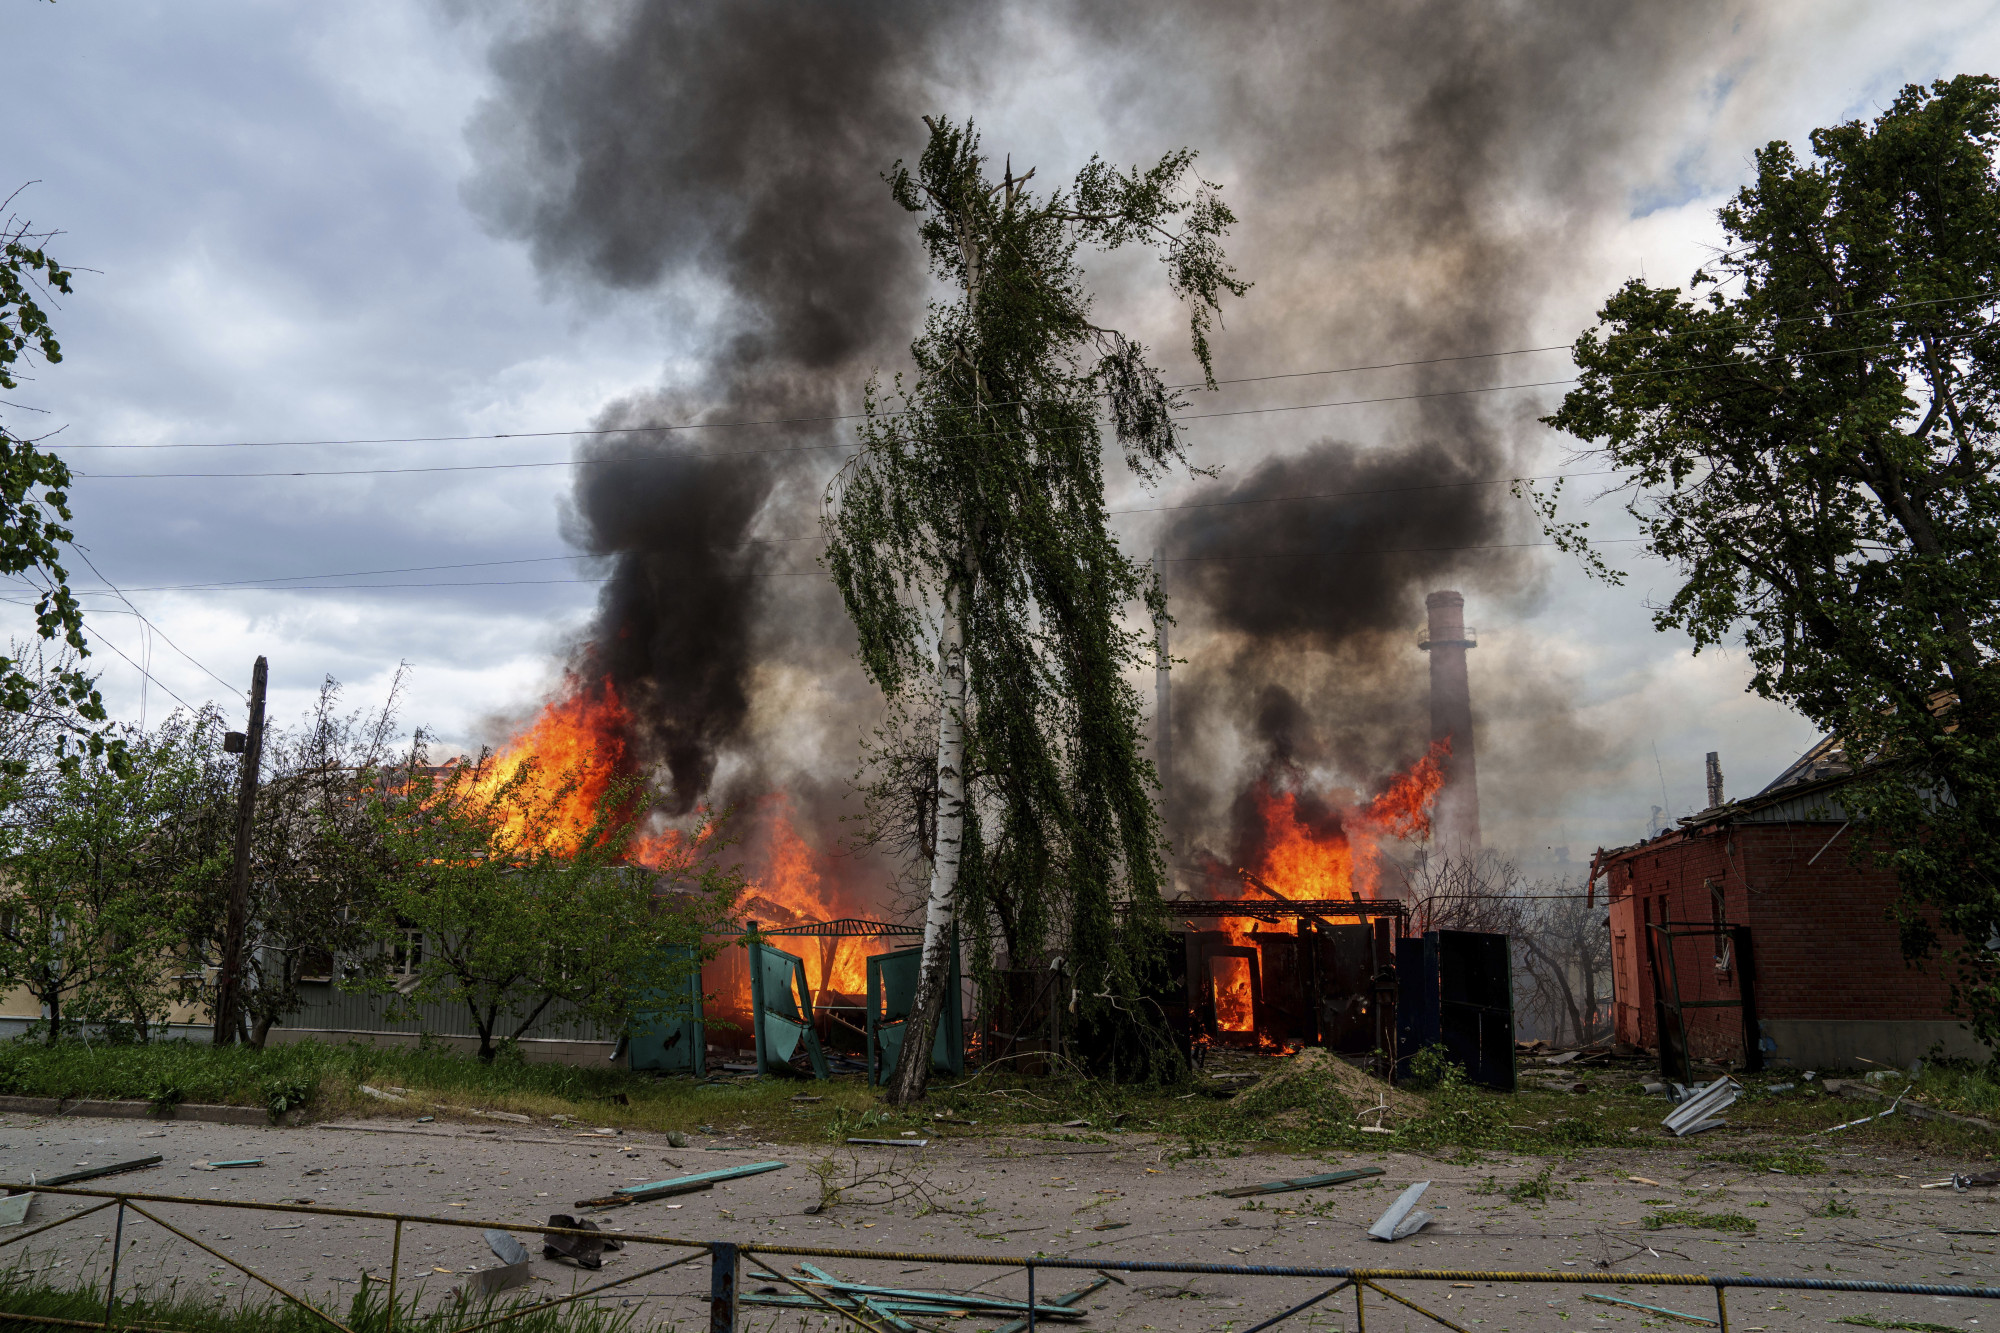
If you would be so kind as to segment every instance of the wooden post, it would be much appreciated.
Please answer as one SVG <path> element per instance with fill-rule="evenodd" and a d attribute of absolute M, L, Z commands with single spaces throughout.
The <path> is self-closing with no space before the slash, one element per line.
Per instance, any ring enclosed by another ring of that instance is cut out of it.
<path fill-rule="evenodd" d="M 260 766 L 268 669 L 266 658 L 258 656 L 253 669 L 248 728 L 241 763 L 233 858 L 222 954 L 215 1005 L 213 1043 L 217 1046 L 231 1044 L 237 1039 L 248 925 L 248 896 L 252 829 Z"/>

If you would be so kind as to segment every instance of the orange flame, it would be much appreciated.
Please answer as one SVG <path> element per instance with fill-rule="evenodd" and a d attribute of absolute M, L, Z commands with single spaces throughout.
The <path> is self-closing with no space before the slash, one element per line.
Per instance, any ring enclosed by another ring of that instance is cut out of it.
<path fill-rule="evenodd" d="M 1384 790 L 1366 804 L 1341 808 L 1336 819 L 1316 824 L 1302 812 L 1299 793 L 1275 791 L 1264 782 L 1252 793 L 1263 827 L 1262 852 L 1255 876 L 1289 900 L 1367 900 L 1380 896 L 1381 844 L 1389 840 L 1429 837 L 1432 806 L 1443 783 L 1443 762 L 1449 755 L 1448 742 L 1438 742 L 1407 770 L 1392 777 Z M 1248 1034 L 1255 1030 L 1248 959 L 1217 956 L 1211 960 L 1217 1027 L 1223 1033 Z M 1297 924 L 1261 922 L 1249 917 L 1220 918 L 1216 926 L 1234 945 L 1256 946 L 1258 932 L 1295 933 Z M 1265 896 L 1246 883 L 1234 882 L 1222 891 L 1241 900 Z M 1258 1046 L 1271 1050 L 1291 1050 L 1259 1032 Z"/>
<path fill-rule="evenodd" d="M 1253 992 L 1250 983 L 1250 960 L 1243 957 L 1223 956 L 1209 959 L 1218 1027 L 1222 1032 L 1249 1033 L 1254 1030 Z"/>
<path fill-rule="evenodd" d="M 506 802 L 501 822 L 510 841 L 537 841 L 540 850 L 568 856 L 580 850 L 604 797 L 624 765 L 627 715 L 609 679 L 591 692 L 572 679 L 563 696 L 548 703 L 530 726 L 502 747 L 471 786 L 474 796 L 488 797 L 520 777 L 524 799 Z M 530 811 L 535 811 L 533 831 L 529 829 Z M 532 763 L 532 770 L 523 778 L 523 769 Z"/>
<path fill-rule="evenodd" d="M 1432 807 L 1443 782 L 1442 762 L 1448 755 L 1448 741 L 1440 741 L 1406 771 L 1393 776 L 1386 789 L 1365 806 L 1343 809 L 1336 827 L 1320 832 L 1301 819 L 1297 793 L 1275 793 L 1263 786 L 1254 794 L 1265 827 L 1264 852 L 1257 875 L 1290 898 L 1303 899 L 1376 898 L 1380 884 L 1380 842 L 1386 839 L 1416 839 L 1430 836 Z"/>

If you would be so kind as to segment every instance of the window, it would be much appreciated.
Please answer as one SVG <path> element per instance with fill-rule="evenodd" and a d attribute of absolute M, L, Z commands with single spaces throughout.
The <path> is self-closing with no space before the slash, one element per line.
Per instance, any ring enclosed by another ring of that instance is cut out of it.
<path fill-rule="evenodd" d="M 419 982 L 424 949 L 423 932 L 417 929 L 404 929 L 391 950 L 390 975 L 395 978 L 395 989 L 407 995 Z"/>
<path fill-rule="evenodd" d="M 333 955 L 325 950 L 313 949 L 300 949 L 298 957 L 298 980 L 303 983 L 330 983 L 333 975 Z"/>

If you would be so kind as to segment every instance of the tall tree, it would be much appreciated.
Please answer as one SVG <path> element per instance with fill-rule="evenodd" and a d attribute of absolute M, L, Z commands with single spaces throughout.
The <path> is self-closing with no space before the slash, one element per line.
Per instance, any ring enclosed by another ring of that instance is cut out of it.
<path fill-rule="evenodd" d="M 68 586 L 61 548 L 72 539 L 67 490 L 73 477 L 63 460 L 12 430 L 0 419 L 0 573 L 29 583 L 38 596 L 33 606 L 37 636 L 46 641 L 60 640 L 78 659 L 88 654 L 81 609 Z M 35 230 L 29 223 L 11 214 L 0 222 L 0 395 L 19 390 L 21 376 L 38 362 L 53 365 L 63 358 L 44 303 L 71 291 L 71 274 L 44 248 L 53 233 Z M 16 713 L 28 712 L 52 685 L 60 690 L 62 704 L 81 722 L 101 725 L 107 717 L 94 681 L 77 662 L 63 659 L 53 680 L 37 679 L 16 654 L 0 656 L 0 708 Z M 106 744 L 99 729 L 80 730 L 78 740 L 95 756 Z M 21 406 L 0 397 L 0 416 Z M 67 735 L 56 740 L 67 750 Z"/>
<path fill-rule="evenodd" d="M 934 808 L 921 820 L 929 870 L 920 988 L 888 1096 L 897 1104 L 919 1099 L 926 1088 L 956 921 L 983 935 L 996 873 L 1014 881 L 1016 966 L 1038 951 L 1052 928 L 1066 931 L 1067 968 L 1081 998 L 1095 1010 L 1134 996 L 1137 978 L 1113 913 L 1128 904 L 1129 931 L 1145 932 L 1157 913 L 1162 872 L 1151 767 L 1141 755 L 1138 699 L 1125 678 L 1151 645 L 1123 619 L 1134 602 L 1165 612 L 1157 582 L 1120 551 L 1106 524 L 1100 418 L 1107 413 L 1128 468 L 1149 481 L 1184 458 L 1174 413 L 1179 403 L 1140 344 L 1095 322 L 1077 251 L 1143 245 L 1159 252 L 1169 289 L 1188 309 L 1192 351 L 1212 384 L 1209 333 L 1224 295 L 1246 291 L 1224 259 L 1220 243 L 1235 219 L 1186 149 L 1124 174 L 1093 157 L 1070 185 L 1038 198 L 1027 189 L 1034 170 L 990 180 L 974 127 L 926 118 L 930 139 L 914 171 L 898 161 L 886 178 L 896 201 L 915 215 L 932 273 L 953 295 L 933 304 L 913 350 L 915 379 L 897 382 L 893 408 L 871 382 L 860 451 L 835 480 L 823 517 L 829 568 L 858 632 L 863 667 L 892 701 L 936 714 Z"/>
<path fill-rule="evenodd" d="M 1861 776 L 1837 800 L 1899 879 L 1901 940 L 1912 959 L 1945 949 L 1956 1002 L 1983 1041 L 2000 1040 L 2000 956 L 1982 946 L 2000 925 L 2000 685 L 1993 662 L 2000 617 L 2000 497 L 1994 434 L 2000 419 L 2000 197 L 1994 163 L 2000 84 L 1981 76 L 1907 87 L 1881 117 L 1814 131 L 1809 160 L 1779 141 L 1758 152 L 1756 179 L 1719 212 L 1727 243 L 1693 280 L 1690 293 L 1627 282 L 1574 347 L 1582 381 L 1548 422 L 1595 447 L 1590 453 L 1624 474 L 1625 505 L 1652 553 L 1675 565 L 1683 581 L 1654 620 L 1690 633 L 1698 650 L 1740 634 L 1754 671 L 1750 689 L 1794 708 L 1840 739 Z M 1550 492 L 1537 495 L 1552 535 L 1603 577 L 1617 578 Z"/>

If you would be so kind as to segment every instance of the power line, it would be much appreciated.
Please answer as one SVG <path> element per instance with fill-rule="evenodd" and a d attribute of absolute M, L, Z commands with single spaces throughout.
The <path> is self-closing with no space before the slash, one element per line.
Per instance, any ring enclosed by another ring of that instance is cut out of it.
<path fill-rule="evenodd" d="M 302 478 L 532 470 L 660 460 L 664 456 L 650 452 L 620 456 L 503 463 L 450 464 L 340 469 L 284 469 L 254 472 L 197 472 L 120 474 L 75 472 L 75 480 L 245 479 Z M 1562 379 L 1300 404 L 1179 414 L 1173 419 L 1184 422 L 1475 395 L 1578 384 L 1580 377 Z M 853 448 L 845 441 L 757 450 L 735 450 L 672 454 L 673 459 L 726 458 Z M 1625 373 L 1606 377 L 1615 380 L 1650 378 L 1703 370 L 1742 367 L 1742 361 L 1728 361 Z M 1801 353 L 1798 360 L 1884 349 L 1898 344 L 1879 343 Z M 963 433 L 939 439 L 968 440 L 1026 433 L 1016 426 L 1000 430 Z M 678 430 L 684 427 L 619 428 L 619 431 Z M 832 421 L 853 418 L 832 416 L 817 420 Z M 564 432 L 572 435 L 610 432 Z"/>
<path fill-rule="evenodd" d="M 345 584 L 310 584 L 301 586 L 279 587 L 250 583 L 162 585 L 129 589 L 133 592 L 211 591 L 272 591 L 301 592 L 417 588 L 463 588 L 564 585 L 602 583 L 612 577 L 608 575 L 556 579 L 510 580 L 414 581 L 395 583 Z M 1555 546 L 1550 541 L 1410 547 L 1344 548 L 1321 551 L 1253 553 L 1168 557 L 1167 563 L 1196 563 L 1259 559 L 1295 559 L 1340 558 L 1393 554 L 1512 549 Z M 824 577 L 822 569 L 791 571 L 755 571 L 735 576 L 745 579 Z M 1631 544 L 1647 538 L 1597 539 L 1598 544 Z M 98 594 L 102 589 L 76 589 L 81 594 Z M 703 576 L 688 575 L 689 580 Z"/>
<path fill-rule="evenodd" d="M 274 441 L 176 442 L 149 445 L 114 443 L 59 444 L 56 449 L 138 449 L 327 447 L 356 445 L 458 443 L 585 436 L 605 436 L 832 423 L 865 418 L 864 412 L 797 417 L 674 423 L 629 427 L 593 427 L 421 437 L 363 437 L 340 439 Z M 1447 364 L 1573 349 L 1573 344 L 1562 344 L 1222 379 L 1214 382 L 1217 387 Z M 1958 297 L 1928 299 L 1857 310 L 1781 318 L 1755 325 L 1745 321 L 1669 335 L 1673 337 L 1706 336 L 1733 328 L 1764 327 L 1885 313 L 1912 308 L 1991 299 L 2000 293 L 1987 292 Z M 1165 386 L 1172 391 L 1208 388 L 1206 381 Z M 1019 406 L 1018 402 L 994 402 L 990 407 Z M 1364 402 L 1396 401 L 1400 399 L 1377 399 Z"/>
<path fill-rule="evenodd" d="M 1599 470 L 1518 477 L 1493 478 L 1267 496 L 1241 497 L 1167 505 L 1134 507 L 1106 510 L 1108 516 L 1123 516 L 1204 508 L 1390 494 L 1613 474 L 1615 470 Z M 372 577 L 424 572 L 435 572 L 581 559 L 609 559 L 622 552 L 577 552 L 568 554 L 457 563 L 232 580 L 219 580 L 135 589 L 130 591 L 207 591 L 303 582 L 319 579 Z M 824 540 L 822 533 L 793 536 L 752 538 L 730 545 L 708 548 L 722 553 L 749 547 Z"/>
<path fill-rule="evenodd" d="M 226 681 L 205 665 L 177 645 L 162 631 L 140 612 L 124 593 L 98 570 L 84 549 L 72 543 L 72 547 L 91 570 L 119 599 L 137 618 L 179 654 L 225 688 L 233 693 L 240 693 L 237 688 Z M 145 669 L 140 668 L 143 675 Z M 120 656 L 126 656 L 121 651 Z"/>
<path fill-rule="evenodd" d="M 159 687 L 192 713 L 199 711 L 158 678 L 127 654 L 114 643 L 100 633 L 92 636 L 126 661 L 146 679 Z M 144 621 L 143 615 L 140 619 Z"/>

